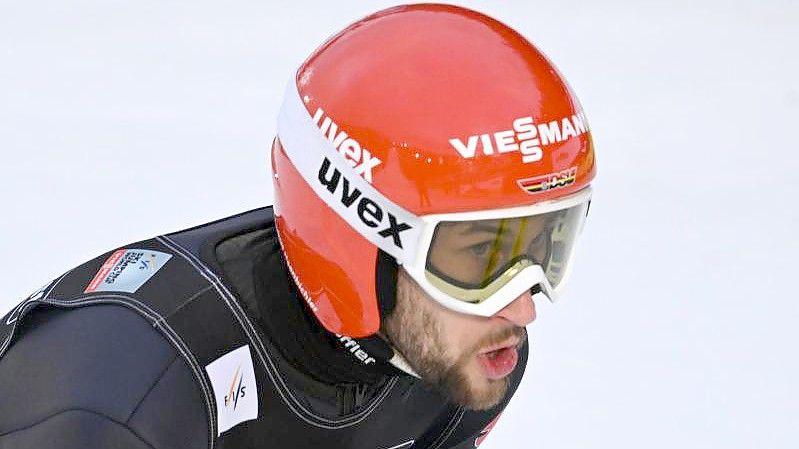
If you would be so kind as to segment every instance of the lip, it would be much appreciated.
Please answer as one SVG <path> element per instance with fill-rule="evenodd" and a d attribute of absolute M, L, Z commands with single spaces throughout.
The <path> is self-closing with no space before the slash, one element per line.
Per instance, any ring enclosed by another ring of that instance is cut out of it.
<path fill-rule="evenodd" d="M 513 338 L 501 344 L 491 346 L 480 351 L 479 354 L 483 355 L 499 350 L 509 348 L 518 348 L 522 341 L 518 338 Z"/>
<path fill-rule="evenodd" d="M 518 337 L 500 344 L 491 346 L 486 348 L 477 355 L 477 360 L 479 365 L 482 369 L 482 374 L 488 379 L 493 380 L 497 380 L 505 378 L 515 370 L 519 359 L 518 348 L 521 342 Z"/>

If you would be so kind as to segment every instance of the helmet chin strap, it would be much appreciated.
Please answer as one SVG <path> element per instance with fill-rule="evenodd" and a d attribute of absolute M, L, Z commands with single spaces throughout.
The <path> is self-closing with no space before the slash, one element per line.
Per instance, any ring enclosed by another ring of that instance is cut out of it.
<path fill-rule="evenodd" d="M 367 337 L 357 338 L 348 337 L 338 334 L 335 335 L 341 345 L 341 348 L 352 354 L 356 352 L 364 352 L 369 358 L 365 363 L 363 359 L 359 359 L 366 364 L 386 374 L 395 375 L 399 374 L 397 371 L 419 378 L 421 378 L 410 365 L 407 360 L 395 346 L 391 342 L 389 338 L 380 332 Z M 369 361 L 376 362 L 369 365 Z"/>
<path fill-rule="evenodd" d="M 402 354 L 391 344 L 387 342 L 391 349 L 393 350 L 394 354 L 388 362 L 395 367 L 400 370 L 408 374 L 417 378 L 421 378 L 413 369 Z"/>
<path fill-rule="evenodd" d="M 396 296 L 397 274 L 399 269 L 399 265 L 393 257 L 382 250 L 378 250 L 376 266 L 376 287 L 380 311 L 381 321 L 385 319 L 394 309 L 396 305 Z M 421 378 L 410 365 L 407 360 L 382 331 L 380 331 L 375 336 L 386 348 L 391 351 L 391 355 L 387 360 L 388 363 L 399 370 L 414 377 Z"/>

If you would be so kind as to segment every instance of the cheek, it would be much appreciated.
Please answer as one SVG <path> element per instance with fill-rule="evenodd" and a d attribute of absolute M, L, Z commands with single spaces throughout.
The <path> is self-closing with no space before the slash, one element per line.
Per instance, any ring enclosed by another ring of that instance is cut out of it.
<path fill-rule="evenodd" d="M 398 298 L 400 302 L 397 306 L 403 309 L 407 309 L 408 315 L 417 321 L 414 325 L 420 327 L 420 337 L 428 343 L 433 343 L 436 351 L 450 361 L 454 361 L 461 357 L 467 352 L 473 349 L 483 336 L 486 319 L 469 315 L 461 314 L 446 308 L 431 298 L 419 287 L 402 272 L 398 280 Z M 418 322 L 424 323 L 421 327 Z M 406 326 L 412 324 L 405 322 Z"/>
<path fill-rule="evenodd" d="M 447 352 L 457 357 L 461 357 L 474 350 L 476 344 L 480 341 L 481 337 L 479 330 L 481 328 L 479 318 L 461 314 L 443 308 L 438 311 L 439 327 L 441 330 L 442 343 L 446 345 Z"/>

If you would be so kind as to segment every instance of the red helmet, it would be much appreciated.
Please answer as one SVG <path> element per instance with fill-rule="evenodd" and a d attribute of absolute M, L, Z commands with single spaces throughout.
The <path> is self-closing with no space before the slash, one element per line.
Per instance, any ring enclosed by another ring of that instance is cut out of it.
<path fill-rule="evenodd" d="M 521 35 L 505 25 L 480 13 L 449 5 L 419 4 L 390 8 L 357 21 L 327 41 L 302 64 L 287 89 L 272 154 L 275 188 L 275 209 L 278 234 L 290 271 L 310 308 L 328 331 L 359 338 L 377 333 L 381 324 L 376 275 L 380 254 L 392 256 L 431 297 L 456 311 L 490 316 L 536 284 L 551 298 L 561 283 L 590 199 L 589 184 L 596 172 L 589 128 L 578 100 L 551 62 Z"/>

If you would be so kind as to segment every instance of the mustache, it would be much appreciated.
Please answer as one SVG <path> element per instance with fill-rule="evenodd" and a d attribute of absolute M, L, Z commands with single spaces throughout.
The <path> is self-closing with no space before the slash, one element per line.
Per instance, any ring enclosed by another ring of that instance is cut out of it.
<path fill-rule="evenodd" d="M 483 338 L 474 345 L 468 353 L 477 353 L 483 348 L 497 345 L 505 342 L 514 337 L 520 341 L 516 346 L 517 350 L 527 341 L 527 332 L 524 327 L 510 326 L 487 336 Z"/>

